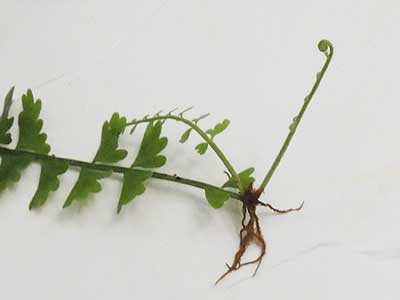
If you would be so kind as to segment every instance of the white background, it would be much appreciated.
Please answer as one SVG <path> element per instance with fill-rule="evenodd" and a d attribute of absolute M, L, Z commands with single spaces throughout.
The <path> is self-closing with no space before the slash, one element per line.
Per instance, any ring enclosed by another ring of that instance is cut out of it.
<path fill-rule="evenodd" d="M 152 179 L 145 194 L 126 207 L 118 217 L 115 213 L 121 182 L 118 176 L 103 181 L 103 191 L 90 199 L 85 206 L 74 205 L 64 211 L 61 207 L 79 173 L 70 169 L 61 179 L 61 188 L 51 195 L 45 208 L 29 213 L 27 206 L 36 188 L 40 170 L 38 165 L 30 165 L 18 184 L 0 195 L 0 298 L 8 299 L 399 299 L 400 237 L 400 202 L 399 195 L 400 157 L 399 113 L 400 93 L 398 86 L 400 6 L 397 1 L 238 1 L 216 0 L 54 1 L 2 0 L 0 6 L 0 91 L 3 96 L 13 84 L 17 86 L 12 114 L 17 115 L 21 109 L 20 96 L 29 87 L 43 102 L 42 118 L 53 154 L 90 161 L 98 146 L 101 124 L 116 110 L 130 119 L 159 111 L 194 105 L 193 117 L 209 111 L 213 115 L 202 123 L 205 129 L 226 117 L 232 120 L 231 127 L 216 140 L 238 169 L 254 166 L 259 183 L 286 136 L 291 119 L 298 111 L 325 59 L 315 46 L 322 37 L 331 40 L 336 49 L 333 61 L 263 199 L 281 208 L 293 207 L 305 201 L 303 211 L 283 216 L 259 209 L 261 224 L 267 243 L 267 254 L 256 277 L 251 279 L 252 267 L 236 272 L 216 287 L 212 284 L 225 269 L 225 261 L 230 263 L 237 248 L 240 225 L 240 205 L 233 200 L 220 210 L 209 208 L 202 191 Z M 177 142 L 184 126 L 170 122 L 164 131 L 170 140 L 166 153 L 169 159 L 162 171 L 219 184 L 224 182 L 223 166 L 212 152 L 200 157 L 193 149 L 200 138 L 193 136 L 185 146 Z M 142 134 L 139 130 L 134 137 L 125 134 L 120 143 L 131 151 L 123 165 L 130 165 Z M 13 126 L 14 144 L 19 131 Z"/>

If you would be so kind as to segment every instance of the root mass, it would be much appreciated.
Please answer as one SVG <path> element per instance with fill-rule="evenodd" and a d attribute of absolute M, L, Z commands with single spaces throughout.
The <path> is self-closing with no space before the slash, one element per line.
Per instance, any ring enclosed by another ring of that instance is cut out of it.
<path fill-rule="evenodd" d="M 254 264 L 256 267 L 252 277 L 254 277 L 257 272 L 259 267 L 266 252 L 266 244 L 259 224 L 259 220 L 256 211 L 257 206 L 264 206 L 279 214 L 284 214 L 293 211 L 299 211 L 303 206 L 304 202 L 297 208 L 284 210 L 280 210 L 275 208 L 270 204 L 259 201 L 261 193 L 260 191 L 250 186 L 241 194 L 242 208 L 242 218 L 241 223 L 242 227 L 239 235 L 240 239 L 239 248 L 236 253 L 233 261 L 231 265 L 226 264 L 228 270 L 220 276 L 216 283 L 217 284 L 229 274 L 245 266 Z M 258 256 L 254 259 L 246 262 L 242 262 L 242 258 L 250 244 L 254 244 L 259 248 L 260 252 Z"/>

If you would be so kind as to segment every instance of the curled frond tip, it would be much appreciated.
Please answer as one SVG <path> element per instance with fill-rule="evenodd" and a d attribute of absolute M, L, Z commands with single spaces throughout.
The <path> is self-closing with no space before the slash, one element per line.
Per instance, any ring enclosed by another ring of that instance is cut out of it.
<path fill-rule="evenodd" d="M 322 52 L 324 52 L 328 51 L 329 48 L 332 48 L 332 45 L 330 41 L 326 40 L 323 40 L 319 41 L 318 45 L 318 49 Z"/>

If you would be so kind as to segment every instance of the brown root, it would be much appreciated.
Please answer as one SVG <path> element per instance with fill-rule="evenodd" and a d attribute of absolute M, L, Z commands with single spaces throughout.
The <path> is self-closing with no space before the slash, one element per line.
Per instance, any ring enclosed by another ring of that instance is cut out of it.
<path fill-rule="evenodd" d="M 223 274 L 219 278 L 215 283 L 216 285 L 229 274 L 232 272 L 237 270 L 244 266 L 256 264 L 255 270 L 252 276 L 255 277 L 266 251 L 266 243 L 262 234 L 256 210 L 257 205 L 268 207 L 271 210 L 280 214 L 284 214 L 293 211 L 297 211 L 301 209 L 304 203 L 302 203 L 300 207 L 286 210 L 280 210 L 273 207 L 272 205 L 263 203 L 258 200 L 260 196 L 260 191 L 256 190 L 251 187 L 247 188 L 241 196 L 242 206 L 242 218 L 241 223 L 242 227 L 240 231 L 240 241 L 239 248 L 234 257 L 232 265 L 226 264 L 228 270 Z M 242 262 L 242 258 L 248 247 L 252 244 L 257 245 L 260 251 L 259 255 L 253 260 L 246 262 Z"/>

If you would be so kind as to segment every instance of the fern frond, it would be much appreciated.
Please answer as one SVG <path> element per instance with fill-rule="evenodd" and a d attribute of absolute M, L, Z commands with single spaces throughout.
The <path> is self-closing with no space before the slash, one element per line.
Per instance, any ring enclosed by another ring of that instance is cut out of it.
<path fill-rule="evenodd" d="M 38 187 L 29 205 L 29 209 L 39 208 L 44 205 L 47 199 L 50 192 L 58 189 L 59 185 L 59 181 L 58 176 L 64 174 L 68 169 L 69 165 L 67 162 L 59 160 L 55 158 L 51 158 L 46 161 L 41 161 L 41 172 Z"/>
<path fill-rule="evenodd" d="M 18 182 L 21 176 L 21 172 L 29 165 L 30 161 L 30 157 L 26 155 L 21 155 L 17 157 L 3 154 L 2 156 L 0 168 L 0 192 L 1 192 L 14 183 Z"/>
<path fill-rule="evenodd" d="M 184 143 L 189 139 L 192 129 L 193 128 L 190 128 L 186 130 L 182 135 L 179 141 L 180 143 Z"/>
<path fill-rule="evenodd" d="M 149 122 L 146 128 L 139 151 L 136 158 L 131 167 L 132 168 L 139 167 L 148 169 L 161 168 L 166 162 L 166 157 L 158 154 L 168 145 L 168 137 L 161 137 L 161 133 L 163 124 L 161 120 Z M 139 172 L 134 170 L 125 172 L 123 180 L 123 185 L 118 205 L 117 212 L 121 211 L 122 207 L 130 202 L 136 197 L 144 193 L 145 189 L 144 182 L 152 176 L 152 171 L 148 170 Z"/>
<path fill-rule="evenodd" d="M 110 171 L 101 171 L 93 170 L 86 168 L 82 168 L 77 181 L 73 187 L 64 204 L 63 208 L 70 206 L 74 200 L 82 202 L 86 201 L 90 194 L 100 192 L 102 188 L 98 180 L 109 177 L 113 173 Z"/>
<path fill-rule="evenodd" d="M 118 141 L 121 134 L 123 133 L 126 126 L 126 117 L 120 117 L 118 113 L 114 113 L 109 121 L 105 121 L 102 128 L 101 141 L 93 162 L 112 163 L 118 162 L 126 157 L 128 153 L 125 149 L 118 149 Z M 91 194 L 101 192 L 101 185 L 99 181 L 101 179 L 109 177 L 112 173 L 111 171 L 101 171 L 91 170 L 87 168 L 81 168 L 80 174 L 77 181 L 73 187 L 63 206 L 64 208 L 70 206 L 74 200 L 84 202 Z"/>
<path fill-rule="evenodd" d="M 46 142 L 47 136 L 45 133 L 41 133 L 43 122 L 39 117 L 41 106 L 41 100 L 35 100 L 31 90 L 28 90 L 27 93 L 22 96 L 23 110 L 19 115 L 18 123 L 19 125 L 19 137 L 16 148 L 26 150 L 43 154 L 47 154 L 50 150 L 50 146 Z M 3 155 L 2 158 L 0 168 L 0 191 L 2 191 L 13 183 L 19 181 L 22 171 L 29 165 L 30 161 L 29 156 L 14 157 Z M 13 90 L 12 88 L 6 97 L 3 113 L 5 120 L 11 120 L 6 118 L 12 102 L 12 94 Z M 8 133 L 4 133 L 6 137 L 10 137 L 10 141 L 11 143 L 11 138 Z"/>
<path fill-rule="evenodd" d="M 206 189 L 205 190 L 205 195 L 208 202 L 213 208 L 221 208 L 224 204 L 229 198 L 230 196 L 228 192 L 222 191 L 218 189 L 212 188 L 208 188 Z"/>
<path fill-rule="evenodd" d="M 160 137 L 161 133 L 162 125 L 163 124 L 159 121 L 154 122 L 149 122 L 147 127 L 137 156 L 132 166 L 133 167 L 154 168 L 158 168 L 162 166 L 166 163 L 166 157 L 163 155 L 158 155 L 168 144 L 168 137 Z"/>
<path fill-rule="evenodd" d="M 124 159 L 129 152 L 123 149 L 118 149 L 118 140 L 121 134 L 124 132 L 127 122 L 125 117 L 120 117 L 118 113 L 114 113 L 109 121 L 105 121 L 103 125 L 102 130 L 101 142 L 98 150 L 93 161 L 97 162 L 110 163 L 114 163 Z"/>
<path fill-rule="evenodd" d="M 151 177 L 183 183 L 202 188 L 207 191 L 207 198 L 211 198 L 210 203 L 214 203 L 219 190 L 219 195 L 225 197 L 225 191 L 218 187 L 179 177 L 156 172 L 152 170 L 163 166 L 166 161 L 166 156 L 160 154 L 168 144 L 168 138 L 160 136 L 165 119 L 159 112 L 152 117 L 148 115 L 138 121 L 148 123 L 136 158 L 130 168 L 100 165 L 99 163 L 113 164 L 125 158 L 129 154 L 127 150 L 118 148 L 119 139 L 128 125 L 125 117 L 120 117 L 118 113 L 114 113 L 110 120 L 103 122 L 100 144 L 92 163 L 85 163 L 67 159 L 62 159 L 54 156 L 49 156 L 50 146 L 46 143 L 47 135 L 42 132 L 43 122 L 39 117 L 41 109 L 41 99 L 35 100 L 32 91 L 28 90 L 22 97 L 22 105 L 23 109 L 18 118 L 19 136 L 15 150 L 10 150 L 0 147 L 2 160 L 0 166 L 0 192 L 20 179 L 22 171 L 35 159 L 41 164 L 41 171 L 37 189 L 29 205 L 29 209 L 39 208 L 46 203 L 49 193 L 58 189 L 59 185 L 58 177 L 66 172 L 70 165 L 80 166 L 80 174 L 62 207 L 69 207 L 74 200 L 84 203 L 91 194 L 101 191 L 101 185 L 100 180 L 110 176 L 112 172 L 124 173 L 123 184 L 117 211 L 120 212 L 123 206 L 127 204 L 145 191 L 145 181 Z M 0 141 L 6 144 L 11 142 L 11 136 L 8 131 L 12 126 L 13 118 L 8 116 L 12 102 L 14 87 L 7 93 L 4 103 L 3 112 L 0 118 Z M 175 117 L 170 111 L 166 116 L 183 118 L 183 114 L 190 109 L 186 109 Z M 209 114 L 188 121 L 195 125 Z M 238 198 L 237 194 L 226 191 L 228 197 Z M 220 205 L 212 205 L 216 208 Z M 191 126 L 190 130 L 195 130 Z"/>
<path fill-rule="evenodd" d="M 13 123 L 14 119 L 13 117 L 10 118 L 8 117 L 9 113 L 12 103 L 12 99 L 14 91 L 14 87 L 13 86 L 7 94 L 4 101 L 3 111 L 0 117 L 0 144 L 10 144 L 12 140 L 11 138 L 11 134 L 9 133 L 8 132 L 11 127 Z"/>
<path fill-rule="evenodd" d="M 117 213 L 120 213 L 122 207 L 132 201 L 136 197 L 144 193 L 145 191 L 145 187 L 144 182 L 148 179 L 152 177 L 153 171 L 145 171 L 129 170 L 124 173 L 123 184 L 118 205 Z"/>
<path fill-rule="evenodd" d="M 40 133 L 43 126 L 43 121 L 39 117 L 41 109 L 41 100 L 39 99 L 35 100 L 32 91 L 28 90 L 26 94 L 22 96 L 23 111 L 20 113 L 18 123 L 19 121 L 19 139 L 16 148 L 18 149 L 22 149 L 44 154 L 50 153 L 50 146 L 46 143 L 47 135 L 44 133 Z"/>
<path fill-rule="evenodd" d="M 228 119 L 224 119 L 223 121 L 217 124 L 212 128 L 207 130 L 206 133 L 210 135 L 213 140 L 214 138 L 214 137 L 221 133 L 229 126 L 230 122 Z"/>
<path fill-rule="evenodd" d="M 195 148 L 197 152 L 201 155 L 205 154 L 208 148 L 208 144 L 209 145 L 207 142 L 203 142 L 203 143 L 198 144 Z"/>

